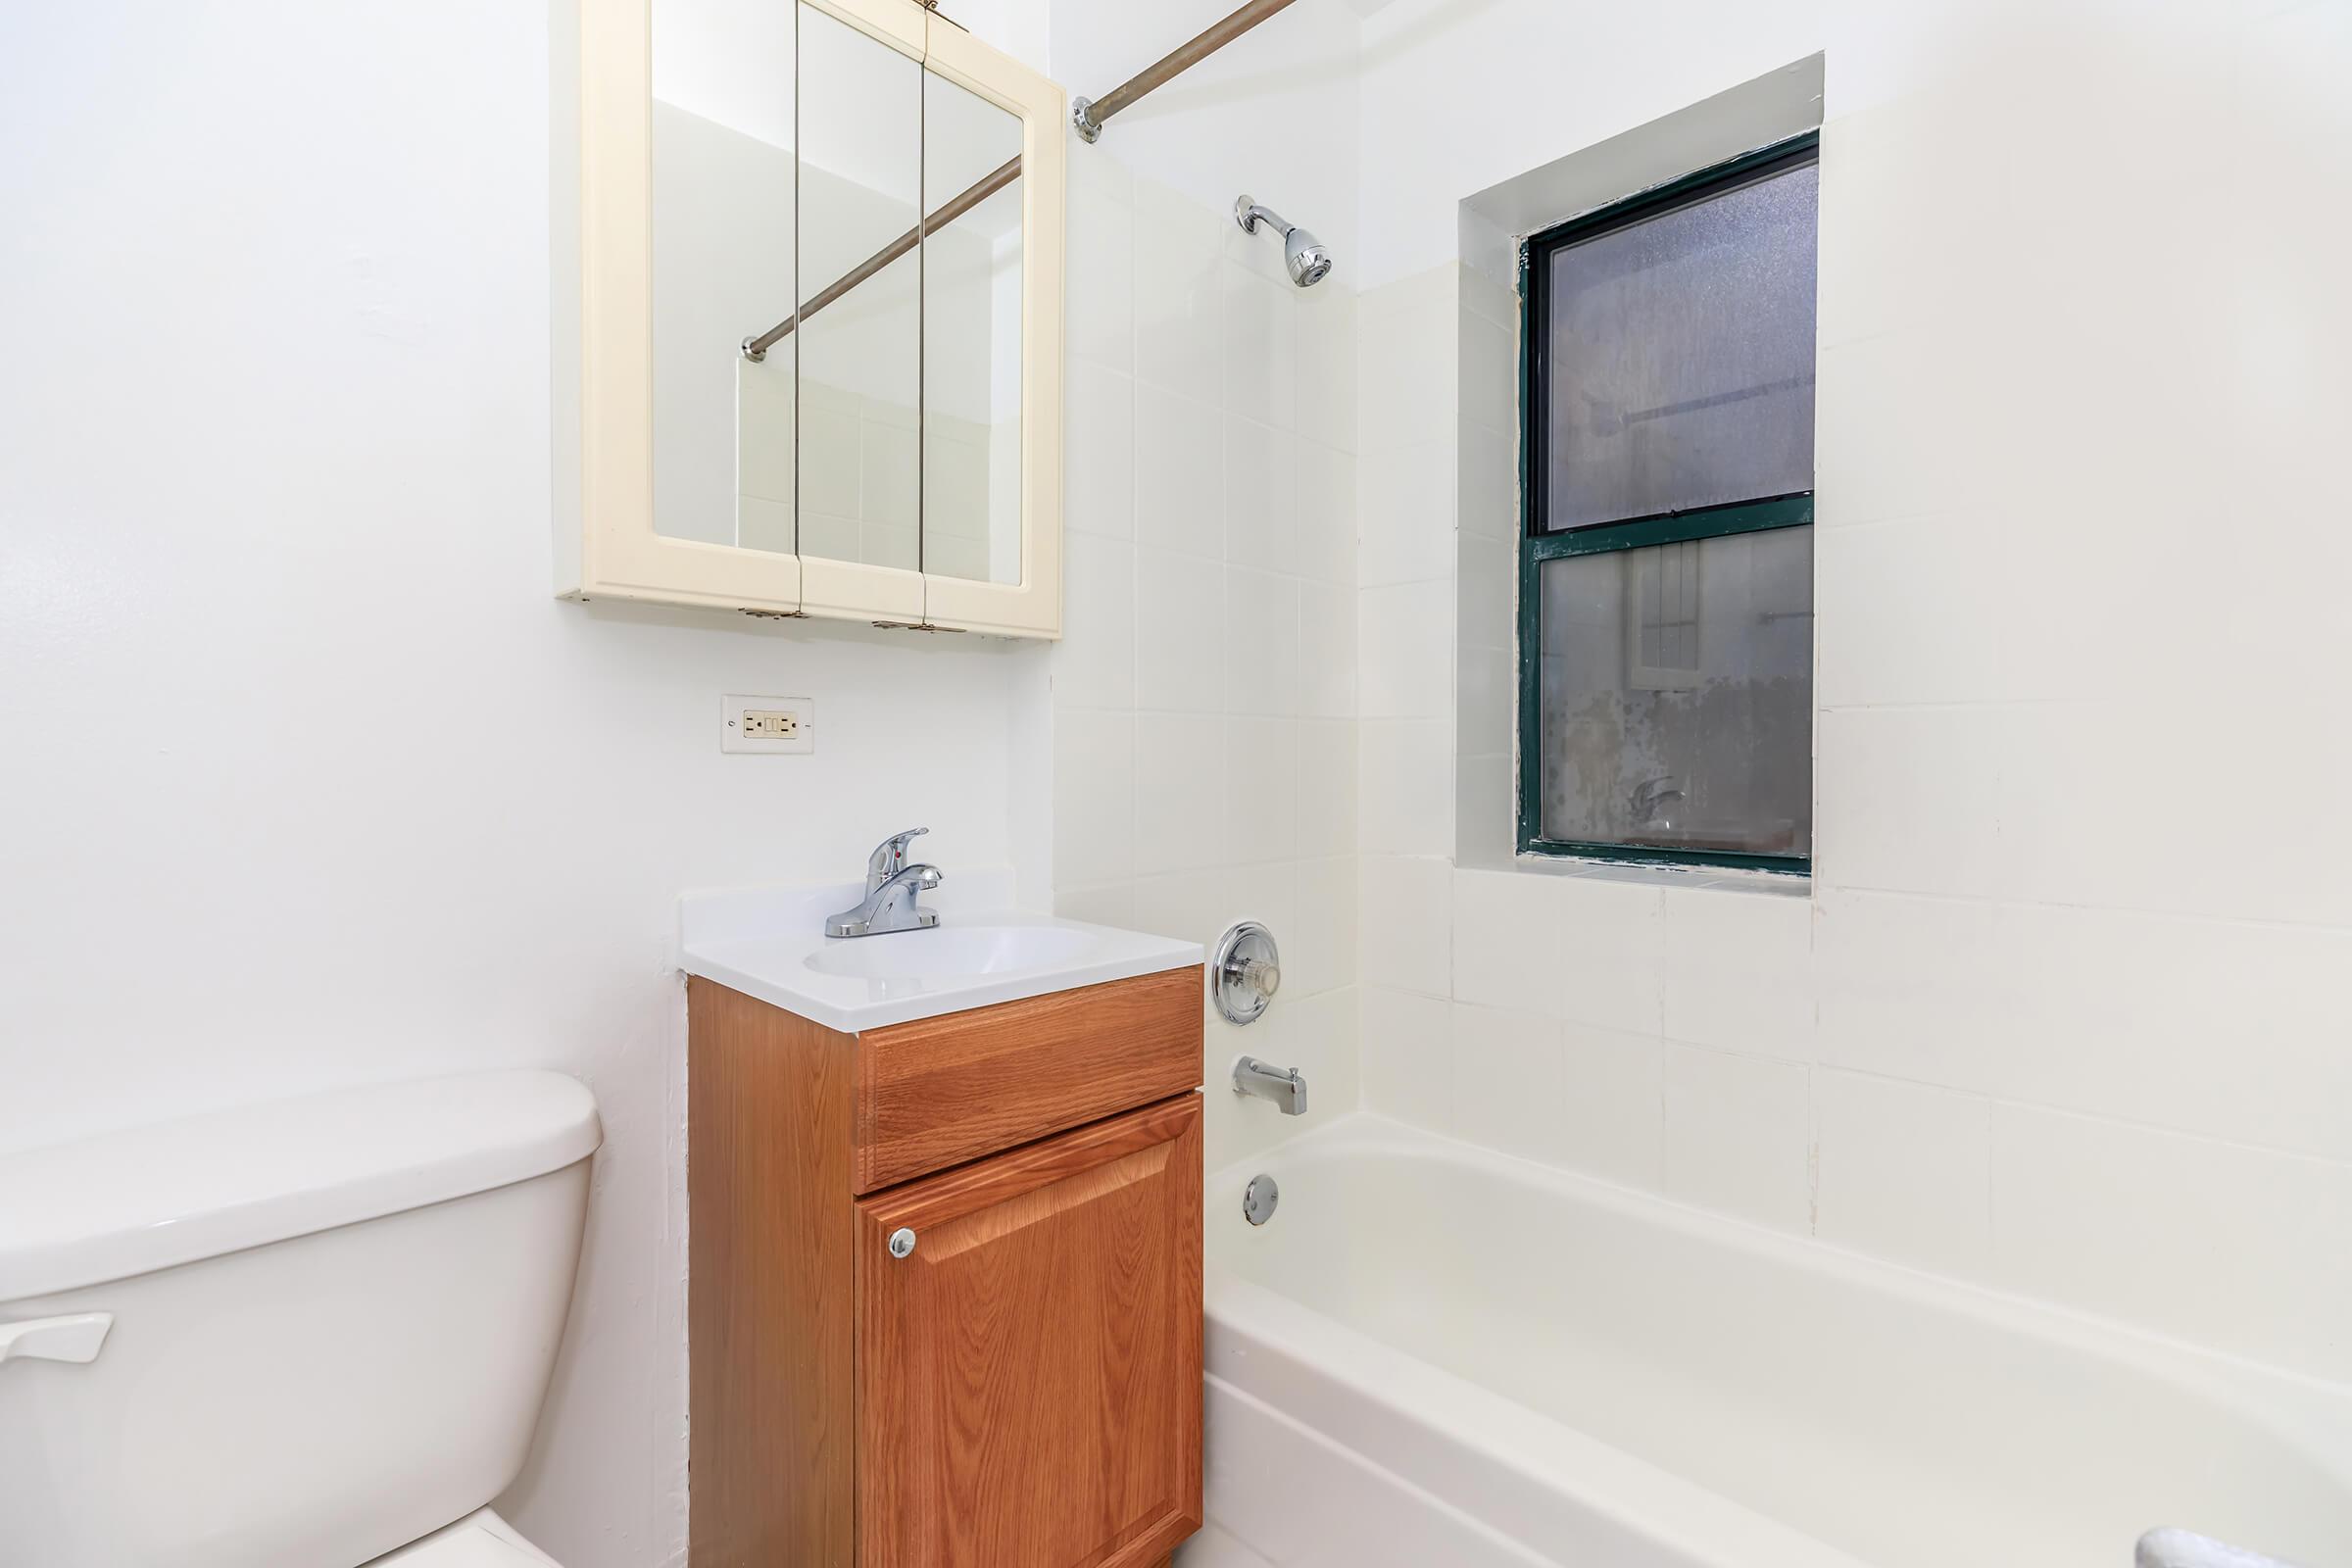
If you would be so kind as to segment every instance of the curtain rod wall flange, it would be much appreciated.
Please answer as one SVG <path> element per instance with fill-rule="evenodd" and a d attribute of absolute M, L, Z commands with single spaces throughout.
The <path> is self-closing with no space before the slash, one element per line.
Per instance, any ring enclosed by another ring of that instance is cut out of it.
<path fill-rule="evenodd" d="M 1071 104 L 1071 125 L 1089 145 L 1097 141 L 1107 120 L 1292 4 L 1296 0 L 1251 0 L 1100 99 L 1078 97 Z"/>

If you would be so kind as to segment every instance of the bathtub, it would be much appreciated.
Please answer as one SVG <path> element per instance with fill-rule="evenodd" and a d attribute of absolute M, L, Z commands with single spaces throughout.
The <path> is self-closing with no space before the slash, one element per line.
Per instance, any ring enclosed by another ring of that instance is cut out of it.
<path fill-rule="evenodd" d="M 2352 1564 L 2352 1388 L 2306 1380 L 1870 1260 L 1357 1114 L 1209 1179 L 1206 1529 L 1178 1557 L 1182 1568 L 2128 1568 L 2142 1531 L 2176 1524 L 2320 1568 Z M 1280 1182 L 1280 1210 L 1262 1229 L 1244 1222 L 1240 1193 L 1257 1170 Z"/>

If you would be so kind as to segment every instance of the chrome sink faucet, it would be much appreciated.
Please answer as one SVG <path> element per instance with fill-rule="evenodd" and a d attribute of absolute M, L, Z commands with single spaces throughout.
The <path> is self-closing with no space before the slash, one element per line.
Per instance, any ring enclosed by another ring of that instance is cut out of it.
<path fill-rule="evenodd" d="M 938 912 L 919 906 L 919 894 L 936 889 L 945 878 L 936 865 L 907 862 L 906 848 L 910 840 L 929 831 L 920 827 L 894 834 L 869 855 L 866 878 L 866 896 L 858 906 L 826 917 L 824 928 L 828 938 L 853 938 L 930 928 L 938 925 Z"/>

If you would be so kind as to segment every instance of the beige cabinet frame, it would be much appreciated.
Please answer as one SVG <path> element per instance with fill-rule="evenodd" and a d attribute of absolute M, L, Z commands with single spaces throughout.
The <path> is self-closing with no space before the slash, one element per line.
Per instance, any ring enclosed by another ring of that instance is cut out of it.
<path fill-rule="evenodd" d="M 578 0 L 576 186 L 564 167 L 568 104 L 558 101 L 557 391 L 558 440 L 556 576 L 562 598 L 615 598 L 774 614 L 877 621 L 1026 637 L 1060 636 L 1065 156 L 1066 98 L 1058 86 L 908 0 L 807 0 L 1020 120 L 1023 159 L 1020 581 L 995 583 L 663 536 L 655 530 L 653 466 L 651 0 Z M 564 345 L 576 300 L 576 364 Z M 576 196 L 576 227 L 564 221 Z"/>

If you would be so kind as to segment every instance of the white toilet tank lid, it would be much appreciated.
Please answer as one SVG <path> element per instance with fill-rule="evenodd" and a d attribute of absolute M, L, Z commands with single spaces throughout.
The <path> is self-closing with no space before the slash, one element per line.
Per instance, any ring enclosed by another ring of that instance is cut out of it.
<path fill-rule="evenodd" d="M 0 1156 L 0 1303 L 104 1283 L 497 1188 L 568 1165 L 594 1152 L 602 1138 L 595 1103 L 585 1086 L 559 1072 L 524 1070 L 478 1073 L 364 1087 L 248 1105 Z"/>

